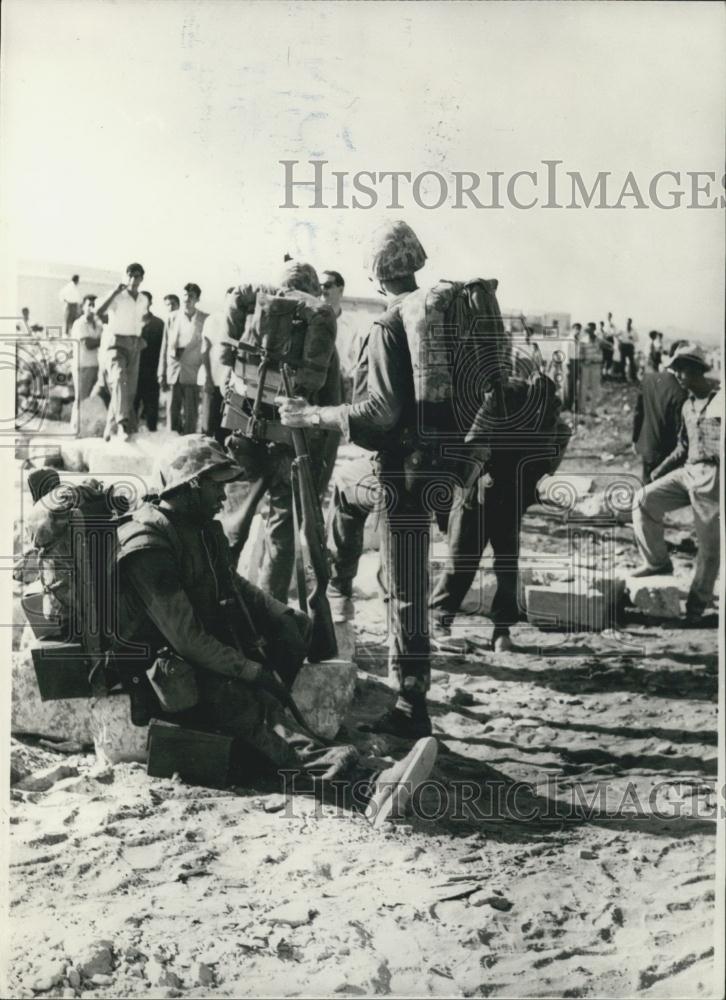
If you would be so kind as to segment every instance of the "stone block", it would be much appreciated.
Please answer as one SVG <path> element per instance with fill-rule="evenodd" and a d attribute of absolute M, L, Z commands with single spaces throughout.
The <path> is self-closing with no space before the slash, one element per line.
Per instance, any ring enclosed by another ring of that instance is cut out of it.
<path fill-rule="evenodd" d="M 19 734 L 34 734 L 57 740 L 69 740 L 90 745 L 93 741 L 91 722 L 91 701 L 83 699 L 66 699 L 43 702 L 39 692 L 30 647 L 26 646 L 12 653 L 11 728 L 11 732 Z"/>
<path fill-rule="evenodd" d="M 681 589 L 673 576 L 654 576 L 642 578 L 627 578 L 623 583 L 632 604 L 644 613 L 657 618 L 671 619 L 680 617 L 681 611 Z"/>
<path fill-rule="evenodd" d="M 356 639 L 355 628 L 353 622 L 348 620 L 342 620 L 334 623 L 336 637 L 338 648 L 338 656 L 343 659 L 353 661 L 355 657 Z"/>
<path fill-rule="evenodd" d="M 552 583 L 546 586 L 534 585 L 526 587 L 526 596 L 527 618 L 530 624 L 574 629 L 580 631 L 601 631 L 613 623 L 613 613 L 604 594 L 594 589 L 578 589 L 577 585 L 573 583 Z"/>
<path fill-rule="evenodd" d="M 148 726 L 135 726 L 131 721 L 129 695 L 119 694 L 104 698 L 98 698 L 90 700 L 90 727 L 97 758 L 102 763 L 115 764 L 121 762 L 146 762 Z"/>
<path fill-rule="evenodd" d="M 335 737 L 352 703 L 357 675 L 357 668 L 350 660 L 341 658 L 314 664 L 304 664 L 293 685 L 292 694 L 303 716 L 310 725 L 324 736 L 331 739 Z"/>

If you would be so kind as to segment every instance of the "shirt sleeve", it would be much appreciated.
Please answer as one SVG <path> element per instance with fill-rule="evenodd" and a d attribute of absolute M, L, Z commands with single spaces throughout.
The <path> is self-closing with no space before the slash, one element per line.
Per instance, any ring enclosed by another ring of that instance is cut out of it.
<path fill-rule="evenodd" d="M 178 569 L 172 556 L 161 550 L 156 549 L 129 554 L 122 564 L 127 579 L 136 592 L 150 618 L 175 652 L 194 666 L 242 680 L 254 680 L 259 671 L 259 665 L 243 656 L 232 647 L 221 642 L 203 628 L 187 595 L 180 585 Z"/>
<path fill-rule="evenodd" d="M 375 427 L 384 431 L 392 430 L 400 419 L 405 399 L 410 395 L 410 375 L 400 348 L 392 331 L 376 322 L 368 338 L 367 358 L 368 362 L 367 397 L 349 407 L 350 432 L 355 433 L 356 424 Z"/>

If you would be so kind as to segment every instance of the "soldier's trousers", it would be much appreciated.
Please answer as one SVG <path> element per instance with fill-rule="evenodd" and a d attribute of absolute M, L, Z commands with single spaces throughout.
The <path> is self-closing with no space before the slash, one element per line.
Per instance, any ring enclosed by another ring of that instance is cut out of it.
<path fill-rule="evenodd" d="M 332 586 L 349 596 L 362 552 L 365 521 L 371 512 L 379 512 L 381 519 L 381 557 L 383 577 L 382 584 L 388 599 L 389 671 L 397 676 L 400 695 L 409 701 L 423 698 L 430 685 L 429 590 L 429 555 L 431 511 L 426 507 L 425 496 L 429 478 L 424 469 L 416 476 L 406 475 L 401 457 L 397 455 L 379 454 L 375 460 L 364 458 L 348 464 L 337 471 L 327 539 L 333 555 Z"/>
<path fill-rule="evenodd" d="M 268 445 L 243 438 L 236 438 L 231 447 L 236 459 L 245 470 L 245 478 L 253 481 L 263 477 L 268 480 L 269 513 L 266 524 L 265 548 L 257 585 L 282 603 L 287 603 L 295 560 L 294 510 L 292 488 L 292 464 L 294 457 L 294 450 L 285 444 Z M 313 472 L 319 474 L 320 464 L 318 456 L 321 445 L 317 442 L 310 445 L 313 452 Z M 228 536 L 230 543 L 234 548 L 235 538 Z"/>
<path fill-rule="evenodd" d="M 352 596 L 352 587 L 358 568 L 360 558 L 363 552 L 365 523 L 370 514 L 379 517 L 382 493 L 379 479 L 375 472 L 375 465 L 372 458 L 362 457 L 351 462 L 347 462 L 336 469 L 333 488 L 333 495 L 328 518 L 328 546 L 332 556 L 331 587 L 347 597 Z"/>

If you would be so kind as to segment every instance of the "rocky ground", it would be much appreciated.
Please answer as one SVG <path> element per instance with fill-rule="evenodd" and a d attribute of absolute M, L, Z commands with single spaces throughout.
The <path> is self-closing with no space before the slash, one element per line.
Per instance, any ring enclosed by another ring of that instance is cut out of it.
<path fill-rule="evenodd" d="M 142 764 L 98 765 L 92 755 L 52 749 L 32 740 L 15 741 L 11 813 L 11 994 L 85 997 L 387 995 L 518 997 L 715 997 L 723 994 L 714 981 L 716 818 L 725 801 L 716 790 L 718 670 L 716 614 L 695 630 L 653 618 L 633 607 L 623 609 L 616 627 L 602 633 L 541 630 L 524 623 L 512 632 L 518 651 L 500 656 L 486 650 L 489 621 L 476 613 L 458 618 L 451 651 L 436 654 L 430 707 L 441 749 L 433 778 L 418 801 L 418 814 L 378 832 L 347 806 L 246 788 L 215 791 L 148 777 Z M 366 553 L 356 600 L 357 690 L 341 736 L 378 755 L 398 756 L 406 749 L 394 739 L 365 735 L 355 728 L 391 698 L 385 675 L 385 613 L 374 584 L 377 554 Z M 563 470 L 603 478 L 638 473 L 637 461 L 626 452 L 632 390 L 612 390 L 596 418 L 588 418 L 573 439 Z M 524 550 L 529 559 L 561 553 L 567 532 L 557 520 L 536 512 L 525 520 Z M 668 531 L 677 568 L 687 575 L 692 558 L 683 521 Z M 619 567 L 636 564 L 629 528 L 620 526 L 613 537 Z"/>

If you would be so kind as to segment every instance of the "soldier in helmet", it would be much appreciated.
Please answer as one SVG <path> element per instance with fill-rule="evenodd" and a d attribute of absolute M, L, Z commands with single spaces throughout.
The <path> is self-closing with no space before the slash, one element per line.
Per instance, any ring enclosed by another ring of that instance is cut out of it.
<path fill-rule="evenodd" d="M 280 601 L 287 602 L 295 555 L 291 469 L 294 453 L 289 432 L 280 428 L 274 407 L 263 405 L 261 411 L 265 416 L 268 439 L 249 438 L 244 429 L 238 431 L 227 442 L 249 480 L 265 479 L 269 501 L 269 515 L 266 525 L 265 551 L 259 577 L 260 586 Z M 340 365 L 336 348 L 336 319 L 332 308 L 319 300 L 320 286 L 316 271 L 310 264 L 293 260 L 286 263 L 275 295 L 302 303 L 307 320 L 303 362 L 295 369 L 293 390 L 301 399 L 321 405 L 334 405 L 341 401 Z M 335 442 L 328 441 L 330 433 L 311 435 L 311 455 L 318 491 L 322 495 L 328 485 L 335 459 Z M 255 310 L 257 294 L 248 284 L 240 288 L 231 298 L 228 314 L 230 336 L 238 340 L 246 317 Z M 222 425 L 232 429 L 238 426 L 235 415 L 226 410 Z M 234 522 L 229 520 L 228 536 L 232 545 L 237 545 Z M 279 436 L 280 430 L 287 437 L 283 440 Z M 251 397 L 247 403 L 251 412 Z M 268 375 L 268 385 L 273 377 Z"/>
<path fill-rule="evenodd" d="M 145 674 L 160 648 L 169 648 L 193 668 L 198 692 L 198 704 L 171 718 L 184 724 L 218 730 L 240 738 L 255 766 L 266 765 L 278 770 L 322 770 L 329 779 L 353 766 L 370 777 L 381 765 L 359 761 L 353 747 L 335 747 L 320 754 L 321 747 L 285 726 L 266 690 L 265 675 L 273 668 L 289 688 L 305 657 L 310 629 L 309 619 L 259 590 L 234 572 L 222 527 L 215 518 L 224 501 L 226 484 L 242 473 L 222 447 L 203 435 L 188 435 L 159 467 L 159 497 L 145 503 L 118 528 L 120 587 L 119 625 L 115 642 L 115 665 L 132 697 L 132 714 L 137 725 L 164 715 Z M 387 788 L 394 781 L 416 782 L 424 779 L 432 765 L 435 752 L 425 740 L 383 780 Z M 386 789 L 381 786 L 375 789 L 372 801 L 380 803 Z M 119 654 L 140 649 L 133 661 Z"/>
<path fill-rule="evenodd" d="M 316 426 L 339 430 L 346 439 L 377 453 L 374 465 L 377 483 L 385 498 L 384 562 L 388 579 L 391 642 L 389 668 L 397 675 L 399 691 L 395 706 L 372 725 L 373 730 L 411 739 L 427 736 L 432 732 L 426 701 L 430 671 L 430 648 L 428 622 L 428 552 L 430 513 L 425 502 L 426 468 L 411 468 L 420 455 L 416 448 L 417 416 L 411 356 L 398 307 L 417 287 L 415 274 L 426 262 L 426 254 L 414 231 L 403 220 L 384 224 L 374 235 L 369 261 L 371 277 L 387 300 L 387 310 L 377 318 L 360 348 L 352 405 L 316 406 L 297 400 L 285 400 L 279 408 L 283 425 L 298 427 Z M 371 466 L 364 461 L 353 480 L 336 484 L 333 526 L 335 568 L 333 582 L 344 596 L 349 596 L 359 548 L 356 533 L 361 534 L 365 515 L 376 504 L 377 486 L 371 479 Z"/>

